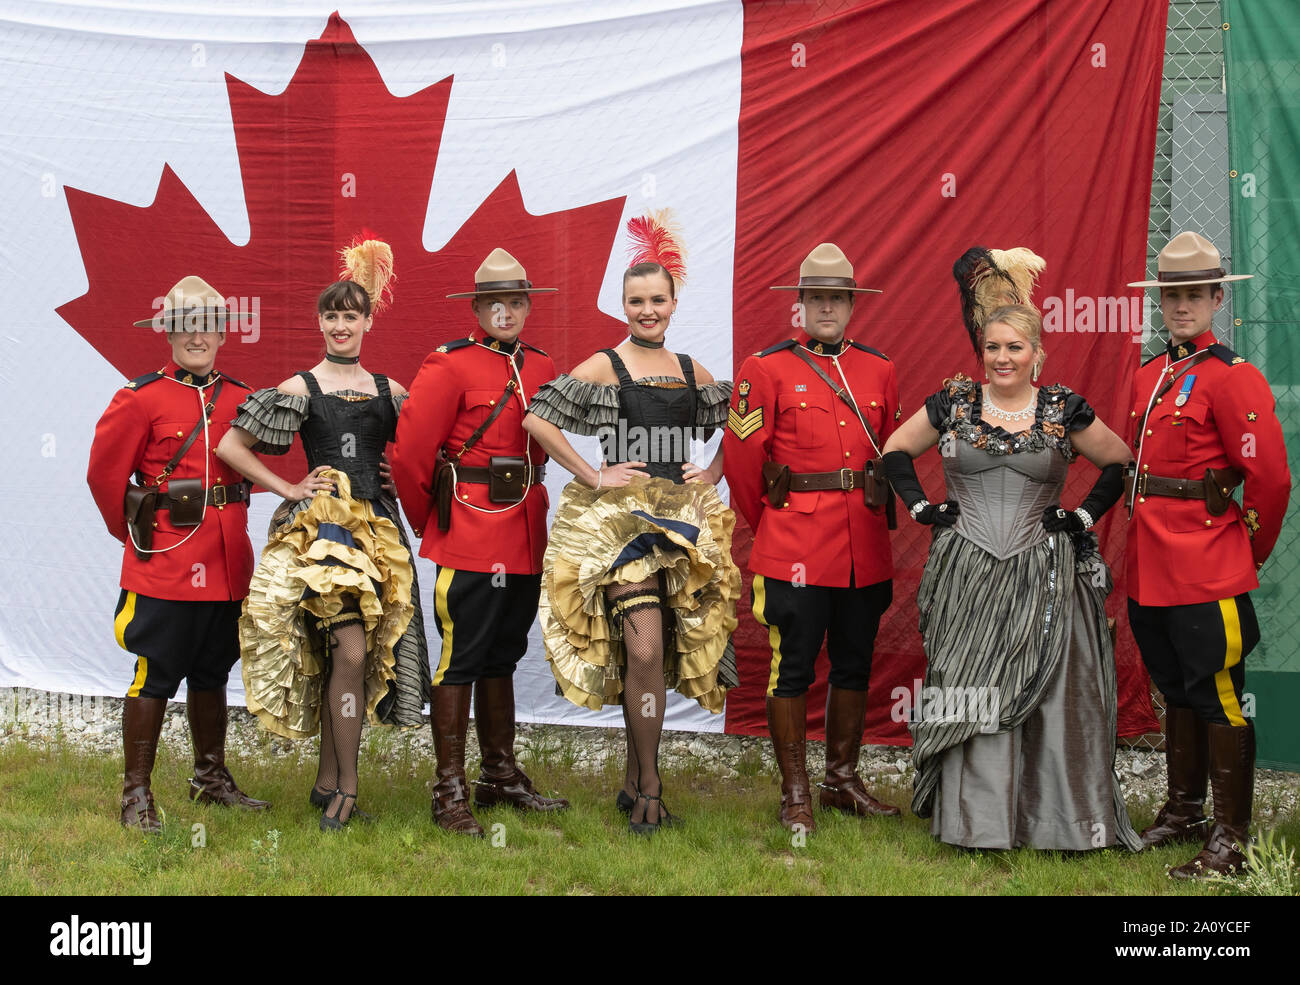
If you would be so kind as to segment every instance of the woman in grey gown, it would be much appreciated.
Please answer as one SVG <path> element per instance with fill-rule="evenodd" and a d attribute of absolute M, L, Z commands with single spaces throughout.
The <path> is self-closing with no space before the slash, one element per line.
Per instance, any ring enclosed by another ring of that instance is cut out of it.
<path fill-rule="evenodd" d="M 914 519 L 936 528 L 917 598 L 928 667 L 911 726 L 916 774 L 912 810 L 931 819 L 931 833 L 948 843 L 971 848 L 1084 850 L 1118 844 L 1137 851 L 1141 844 L 1129 821 L 1114 766 L 1116 734 L 1116 685 L 1113 646 L 1103 606 L 1112 584 L 1090 528 L 1119 497 L 1128 449 L 1081 397 L 1060 384 L 1034 387 L 1042 363 L 1041 316 L 1031 305 L 1008 305 L 992 311 L 983 327 L 973 331 L 989 382 L 983 385 L 959 374 L 926 400 L 924 407 L 893 434 L 885 447 L 885 467 Z M 1059 502 L 1069 465 L 1079 452 L 1103 470 L 1100 480 L 1077 511 L 1062 510 Z M 930 505 L 918 483 L 911 459 L 939 443 L 950 501 Z"/>

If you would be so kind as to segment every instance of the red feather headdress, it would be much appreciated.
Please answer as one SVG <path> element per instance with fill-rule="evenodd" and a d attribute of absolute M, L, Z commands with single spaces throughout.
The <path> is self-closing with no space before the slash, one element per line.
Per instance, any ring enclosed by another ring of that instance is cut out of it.
<path fill-rule="evenodd" d="M 682 242 L 680 228 L 671 209 L 650 210 L 644 215 L 629 219 L 626 227 L 630 241 L 628 251 L 630 266 L 645 262 L 658 263 L 670 274 L 678 291 L 685 284 L 687 252 Z"/>

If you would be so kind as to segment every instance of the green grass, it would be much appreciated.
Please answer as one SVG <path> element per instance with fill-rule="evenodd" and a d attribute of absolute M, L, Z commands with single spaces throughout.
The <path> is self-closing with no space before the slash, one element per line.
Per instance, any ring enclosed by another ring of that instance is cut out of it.
<path fill-rule="evenodd" d="M 862 820 L 819 812 L 817 831 L 799 848 L 776 822 L 778 782 L 748 760 L 731 781 L 708 773 L 666 775 L 666 801 L 686 824 L 648 840 L 631 837 L 612 800 L 621 778 L 611 767 L 599 777 L 572 773 L 573 750 L 561 733 L 529 767 L 540 789 L 569 797 L 573 808 L 559 817 L 521 816 L 505 808 L 476 812 L 490 837 L 482 842 L 441 832 L 430 822 L 428 786 L 432 763 L 411 759 L 397 744 L 368 742 L 363 753 L 361 803 L 380 818 L 375 826 L 352 825 L 341 834 L 321 833 L 307 795 L 313 771 L 285 761 L 231 764 L 245 790 L 276 802 L 270 814 L 255 815 L 193 805 L 184 795 L 191 766 L 176 742 L 164 743 L 152 787 L 168 821 L 164 835 L 151 839 L 119 827 L 120 754 L 86 754 L 60 743 L 43 746 L 12 743 L 0 751 L 0 894 L 252 894 L 256 895 L 389 894 L 962 894 L 999 895 L 1084 894 L 1189 895 L 1211 890 L 1169 881 L 1165 869 L 1191 857 L 1185 846 L 1132 856 L 1117 850 L 1077 855 L 1029 851 L 969 853 L 933 841 L 926 822 L 909 815 L 900 821 Z M 1293 843 L 1300 841 L 1300 819 L 1290 818 L 1277 827 Z M 906 800 L 902 788 L 875 790 L 898 804 Z M 1150 820 L 1153 809 L 1134 809 L 1138 827 Z"/>

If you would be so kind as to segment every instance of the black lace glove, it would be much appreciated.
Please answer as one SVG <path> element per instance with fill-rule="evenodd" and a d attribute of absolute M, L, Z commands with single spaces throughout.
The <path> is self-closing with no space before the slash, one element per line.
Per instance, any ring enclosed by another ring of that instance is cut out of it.
<path fill-rule="evenodd" d="M 1123 493 L 1123 478 L 1125 466 L 1120 464 L 1111 464 L 1104 467 L 1090 494 L 1075 512 L 1067 512 L 1057 504 L 1045 508 L 1042 519 L 1042 526 L 1049 532 L 1081 533 L 1092 528 L 1105 512 L 1115 504 Z"/>
<path fill-rule="evenodd" d="M 902 451 L 894 451 L 885 454 L 882 459 L 885 471 L 894 489 L 903 500 L 914 520 L 922 524 L 949 527 L 957 522 L 960 512 L 958 504 L 951 500 L 937 505 L 928 503 L 916 474 L 911 456 Z"/>

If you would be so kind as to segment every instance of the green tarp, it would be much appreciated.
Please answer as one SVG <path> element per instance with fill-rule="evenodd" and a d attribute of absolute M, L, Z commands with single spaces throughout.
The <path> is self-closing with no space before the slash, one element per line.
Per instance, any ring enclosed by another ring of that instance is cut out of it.
<path fill-rule="evenodd" d="M 1235 349 L 1262 370 L 1272 385 L 1288 447 L 1292 480 L 1300 478 L 1300 4 L 1295 0 L 1224 0 L 1222 8 L 1227 90 L 1232 271 L 1255 274 L 1254 279 L 1233 284 Z M 1300 497 L 1293 496 L 1277 547 L 1261 574 L 1261 587 L 1255 598 L 1263 639 L 1247 662 L 1246 692 L 1255 698 L 1259 766 L 1300 770 Z"/>

